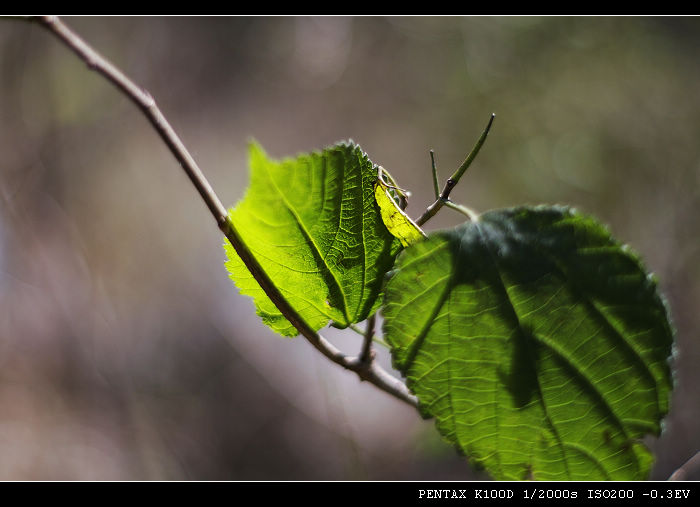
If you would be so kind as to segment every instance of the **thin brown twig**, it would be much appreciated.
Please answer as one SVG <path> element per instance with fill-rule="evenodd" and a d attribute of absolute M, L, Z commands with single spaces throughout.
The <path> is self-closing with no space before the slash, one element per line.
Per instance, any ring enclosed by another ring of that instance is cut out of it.
<path fill-rule="evenodd" d="M 115 66 L 108 61 L 83 40 L 56 16 L 43 16 L 32 18 L 52 33 L 87 64 L 88 68 L 100 74 L 114 85 L 141 110 L 180 164 L 212 214 L 218 225 L 259 285 L 282 314 L 315 348 L 332 361 L 341 366 L 356 373 L 361 380 L 365 380 L 398 399 L 416 408 L 418 404 L 417 398 L 410 393 L 404 383 L 384 370 L 374 362 L 368 363 L 360 358 L 346 355 L 309 327 L 291 306 L 268 276 L 244 243 L 221 202 L 197 164 L 158 107 L 154 99 L 147 91 L 138 86 Z"/>
<path fill-rule="evenodd" d="M 376 314 L 367 319 L 367 326 L 365 331 L 364 336 L 363 344 L 361 352 L 359 356 L 360 361 L 368 364 L 372 362 L 374 358 L 373 357 L 372 345 L 374 336 L 376 319 Z"/>
<path fill-rule="evenodd" d="M 449 200 L 449 196 L 452 190 L 458 183 L 461 178 L 473 161 L 483 145 L 490 130 L 496 115 L 492 114 L 486 127 L 472 150 L 454 174 L 448 178 L 442 191 L 436 199 L 415 222 L 419 227 L 432 218 Z M 435 181 L 437 175 L 431 149 L 431 158 L 433 162 L 433 180 L 436 189 L 438 184 Z"/>

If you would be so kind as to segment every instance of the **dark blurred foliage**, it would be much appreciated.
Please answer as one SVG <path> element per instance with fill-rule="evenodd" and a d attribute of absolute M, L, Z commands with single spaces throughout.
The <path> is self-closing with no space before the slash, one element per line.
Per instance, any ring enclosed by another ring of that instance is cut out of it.
<path fill-rule="evenodd" d="M 431 421 L 422 421 L 415 411 L 326 361 L 302 339 L 285 340 L 267 330 L 227 278 L 219 230 L 182 171 L 137 109 L 38 25 L 2 19 L 0 33 L 0 479 L 462 479 L 483 478 L 438 437 Z M 428 151 L 434 148 L 443 180 L 463 160 L 492 112 L 498 113 L 494 128 L 478 159 L 451 196 L 478 210 L 529 203 L 568 203 L 596 216 L 643 256 L 660 281 L 677 326 L 676 390 L 663 435 L 649 441 L 658 459 L 652 477 L 662 479 L 700 448 L 700 348 L 698 344 L 700 281 L 700 21 L 696 18 L 70 18 L 66 20 L 90 43 L 152 93 L 228 206 L 243 195 L 247 180 L 246 142 L 255 137 L 273 156 L 286 156 L 351 137 L 413 193 L 407 212 L 417 217 L 432 198 Z M 328 330 L 323 332 L 348 352 L 359 350 L 359 336 Z M 462 217 L 445 208 L 428 228 L 456 225 Z"/>

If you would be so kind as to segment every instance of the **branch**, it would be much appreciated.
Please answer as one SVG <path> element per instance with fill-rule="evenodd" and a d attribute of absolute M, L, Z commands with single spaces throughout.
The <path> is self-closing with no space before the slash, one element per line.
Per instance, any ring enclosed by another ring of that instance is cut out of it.
<path fill-rule="evenodd" d="M 668 481 L 679 481 L 686 480 L 691 474 L 697 470 L 700 470 L 700 451 L 699 451 L 680 467 L 669 477 Z"/>
<path fill-rule="evenodd" d="M 88 68 L 100 74 L 114 85 L 141 110 L 179 163 L 195 187 L 216 221 L 219 228 L 228 239 L 247 268 L 265 293 L 283 315 L 315 348 L 332 361 L 341 366 L 357 373 L 361 380 L 366 380 L 387 393 L 417 408 L 418 399 L 409 392 L 405 384 L 382 369 L 374 362 L 367 362 L 358 357 L 347 356 L 307 325 L 278 290 L 244 243 L 221 202 L 195 161 L 157 106 L 152 96 L 145 90 L 139 87 L 116 67 L 104 58 L 76 34 L 56 16 L 44 16 L 31 18 L 52 33 L 87 64 Z"/>
<path fill-rule="evenodd" d="M 421 217 L 416 220 L 416 224 L 420 226 L 427 222 L 431 218 L 449 201 L 449 195 L 473 161 L 484 143 L 495 118 L 495 114 L 492 114 L 486 127 L 472 150 L 460 166 L 450 178 L 448 178 L 442 191 L 433 204 L 428 207 Z M 433 174 L 433 178 L 435 189 L 437 189 L 437 185 L 436 181 L 437 175 L 433 155 L 431 150 L 431 155 Z"/>
<path fill-rule="evenodd" d="M 432 178 L 433 180 L 434 194 L 436 201 L 440 196 L 439 185 L 439 181 L 435 159 L 434 155 L 434 151 L 431 149 L 429 152 L 431 160 Z"/>
<path fill-rule="evenodd" d="M 372 344 L 374 336 L 375 325 L 376 319 L 376 314 L 368 318 L 367 322 L 367 326 L 364 335 L 362 350 L 359 356 L 360 361 L 366 363 L 370 363 L 374 360 L 374 355 L 372 349 Z"/>

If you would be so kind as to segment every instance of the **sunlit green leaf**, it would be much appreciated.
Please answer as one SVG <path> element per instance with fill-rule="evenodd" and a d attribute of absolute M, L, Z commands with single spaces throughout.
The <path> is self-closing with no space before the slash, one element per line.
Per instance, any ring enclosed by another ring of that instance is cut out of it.
<path fill-rule="evenodd" d="M 380 210 L 382 219 L 388 231 L 399 240 L 402 246 L 408 246 L 424 239 L 425 235 L 421 229 L 414 223 L 396 203 L 385 184 L 378 178 L 375 185 L 375 197 Z"/>
<path fill-rule="evenodd" d="M 229 214 L 245 243 L 282 294 L 311 328 L 318 330 L 333 320 L 340 328 L 363 320 L 376 310 L 384 274 L 390 268 L 399 245 L 383 224 L 374 195 L 377 168 L 357 145 L 351 142 L 338 144 L 324 150 L 278 161 L 270 160 L 258 144 L 250 144 L 251 183 L 244 198 Z M 254 298 L 258 313 L 267 325 L 285 336 L 297 335 L 297 331 L 280 313 L 252 277 L 229 243 L 225 241 L 224 246 L 229 260 L 226 265 L 232 279 L 244 294 Z"/>
<path fill-rule="evenodd" d="M 592 219 L 560 206 L 497 210 L 454 229 L 431 234 L 429 239 L 406 248 L 397 261 L 396 269 L 385 290 L 384 334 L 392 349 L 395 366 L 406 375 L 409 387 L 419 398 L 422 415 L 435 418 L 440 434 L 497 479 L 589 480 L 643 479 L 648 475 L 653 457 L 640 440 L 647 433 L 659 435 L 662 417 L 667 413 L 672 382 L 669 365 L 673 336 L 665 307 L 654 283 L 634 254 L 611 238 L 607 230 Z"/>

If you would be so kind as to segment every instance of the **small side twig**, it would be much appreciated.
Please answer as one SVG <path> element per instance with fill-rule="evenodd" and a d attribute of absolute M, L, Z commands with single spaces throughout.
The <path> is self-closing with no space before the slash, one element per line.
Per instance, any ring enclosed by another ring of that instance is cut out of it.
<path fill-rule="evenodd" d="M 431 160 L 432 177 L 434 190 L 434 196 L 436 200 L 440 197 L 439 185 L 439 181 L 436 164 L 434 153 L 434 150 L 431 149 L 429 152 Z"/>
<path fill-rule="evenodd" d="M 460 166 L 450 178 L 448 178 L 442 191 L 436 199 L 434 203 L 429 206 L 420 218 L 415 221 L 417 225 L 421 226 L 436 214 L 449 200 L 449 195 L 473 161 L 484 143 L 495 118 L 495 114 L 492 114 L 486 127 L 472 150 Z M 434 180 L 437 175 L 434 164 L 433 168 Z"/>
<path fill-rule="evenodd" d="M 688 477 L 692 475 L 695 471 L 700 470 L 700 451 L 699 451 L 675 471 L 673 473 L 668 480 L 671 481 L 678 481 L 687 480 Z"/>
<path fill-rule="evenodd" d="M 141 110 L 180 164 L 195 187 L 216 221 L 219 228 L 228 239 L 239 256 L 259 285 L 285 318 L 321 353 L 335 363 L 356 373 L 361 379 L 365 380 L 398 399 L 414 407 L 418 406 L 417 398 L 410 393 L 405 384 L 385 371 L 375 363 L 368 365 L 359 357 L 347 356 L 307 325 L 286 300 L 249 250 L 240 236 L 223 205 L 193 158 L 158 107 L 152 96 L 146 91 L 137 85 L 84 41 L 56 16 L 31 17 L 53 34 L 87 64 L 88 68 L 97 72 L 113 84 Z"/>
<path fill-rule="evenodd" d="M 361 352 L 359 356 L 360 361 L 368 365 L 372 363 L 374 358 L 373 355 L 372 344 L 375 330 L 376 314 L 367 319 L 366 330 L 365 329 L 363 344 Z"/>

